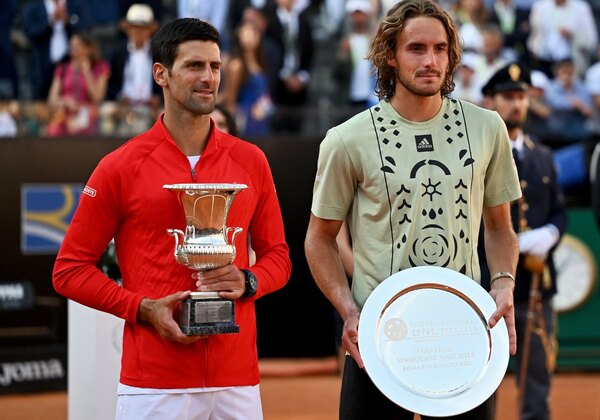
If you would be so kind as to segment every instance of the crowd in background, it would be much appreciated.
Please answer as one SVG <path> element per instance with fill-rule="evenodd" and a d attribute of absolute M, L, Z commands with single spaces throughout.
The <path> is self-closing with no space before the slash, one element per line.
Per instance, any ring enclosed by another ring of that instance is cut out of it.
<path fill-rule="evenodd" d="M 130 137 L 150 127 L 161 112 L 161 91 L 153 81 L 149 39 L 162 23 L 175 17 L 195 17 L 210 21 L 222 33 L 223 77 L 219 101 L 224 111 L 234 116 L 240 136 L 249 139 L 281 133 L 322 137 L 327 129 L 377 101 L 370 63 L 365 59 L 376 23 L 397 1 L 390 0 L 3 0 L 0 16 L 0 137 L 23 135 L 50 137 L 72 135 L 82 136 L 97 135 Z M 448 0 L 440 2 L 459 26 L 465 55 L 455 75 L 456 88 L 451 96 L 488 106 L 480 90 L 491 74 L 511 61 L 519 61 L 533 69 L 530 114 L 527 131 L 539 140 L 556 146 L 594 139 L 600 134 L 600 53 L 596 13 L 600 11 L 600 5 L 584 0 Z"/>

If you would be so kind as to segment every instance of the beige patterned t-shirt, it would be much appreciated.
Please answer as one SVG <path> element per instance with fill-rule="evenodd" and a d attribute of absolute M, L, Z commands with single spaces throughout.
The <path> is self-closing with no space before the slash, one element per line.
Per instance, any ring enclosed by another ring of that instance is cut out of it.
<path fill-rule="evenodd" d="M 478 235 L 484 206 L 495 206 L 520 198 L 521 192 L 506 127 L 498 114 L 463 101 L 444 99 L 441 109 L 435 117 L 425 122 L 411 122 L 401 117 L 387 101 L 383 101 L 329 131 L 321 144 L 311 212 L 319 218 L 334 220 L 348 219 L 353 243 L 354 258 L 353 295 L 360 308 L 375 287 L 392 274 L 406 268 L 427 265 L 446 267 L 462 273 L 478 281 L 480 276 L 477 248 Z"/>

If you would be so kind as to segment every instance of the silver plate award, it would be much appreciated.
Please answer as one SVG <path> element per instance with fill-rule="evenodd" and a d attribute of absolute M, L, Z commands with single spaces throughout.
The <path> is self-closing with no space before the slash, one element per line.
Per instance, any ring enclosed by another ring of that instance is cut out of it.
<path fill-rule="evenodd" d="M 413 412 L 430 416 L 452 416 L 471 410 L 487 400 L 499 386 L 506 372 L 509 358 L 509 343 L 507 327 L 503 319 L 491 330 L 486 322 L 496 309 L 496 304 L 487 291 L 470 278 L 453 270 L 437 267 L 417 267 L 404 270 L 389 277 L 372 292 L 362 309 L 359 325 L 359 349 L 369 376 L 382 393 L 395 403 Z"/>

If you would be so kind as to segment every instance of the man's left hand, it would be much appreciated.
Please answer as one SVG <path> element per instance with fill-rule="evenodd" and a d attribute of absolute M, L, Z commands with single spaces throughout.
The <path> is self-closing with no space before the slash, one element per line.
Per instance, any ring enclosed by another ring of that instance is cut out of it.
<path fill-rule="evenodd" d="M 490 294 L 496 303 L 497 308 L 488 321 L 491 329 L 503 318 L 504 318 L 508 330 L 510 354 L 514 356 L 516 354 L 517 344 L 517 339 L 515 325 L 514 305 L 513 294 L 514 284 L 512 280 L 507 278 L 503 278 L 495 281 L 490 292 Z"/>
<path fill-rule="evenodd" d="M 233 264 L 231 264 L 215 269 L 196 273 L 194 277 L 197 279 L 196 285 L 201 292 L 210 292 L 214 291 L 219 292 L 219 296 L 226 299 L 238 299 L 245 293 L 245 278 L 244 273 Z"/>

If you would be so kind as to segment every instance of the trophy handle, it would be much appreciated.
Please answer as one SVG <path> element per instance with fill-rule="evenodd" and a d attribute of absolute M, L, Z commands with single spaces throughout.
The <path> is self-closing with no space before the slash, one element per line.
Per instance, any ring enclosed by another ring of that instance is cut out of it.
<path fill-rule="evenodd" d="M 179 261 L 181 256 L 180 251 L 181 246 L 179 243 L 179 235 L 181 235 L 181 240 L 183 245 L 184 239 L 184 233 L 182 230 L 176 229 L 167 229 L 167 232 L 170 236 L 174 237 L 175 242 L 175 246 L 174 255 L 175 256 L 177 261 Z"/>
<path fill-rule="evenodd" d="M 230 243 L 232 245 L 234 245 L 235 238 L 237 234 L 243 231 L 243 228 L 239 227 L 227 227 L 225 232 L 226 238 L 233 229 L 233 232 Z"/>

